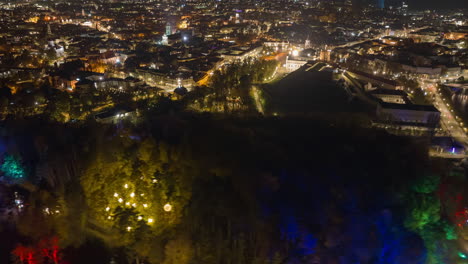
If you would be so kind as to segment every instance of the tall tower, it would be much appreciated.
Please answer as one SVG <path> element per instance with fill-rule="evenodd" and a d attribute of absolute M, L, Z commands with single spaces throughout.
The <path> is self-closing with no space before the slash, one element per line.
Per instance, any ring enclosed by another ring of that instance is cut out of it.
<path fill-rule="evenodd" d="M 305 39 L 304 49 L 307 49 L 311 47 L 309 36 L 308 36 L 306 40 Z"/>
<path fill-rule="evenodd" d="M 47 31 L 46 32 L 47 36 L 51 36 L 52 34 L 51 28 L 49 22 L 47 25 Z"/>
<path fill-rule="evenodd" d="M 384 9 L 385 7 L 385 0 L 377 0 L 377 7 L 380 9 Z"/>

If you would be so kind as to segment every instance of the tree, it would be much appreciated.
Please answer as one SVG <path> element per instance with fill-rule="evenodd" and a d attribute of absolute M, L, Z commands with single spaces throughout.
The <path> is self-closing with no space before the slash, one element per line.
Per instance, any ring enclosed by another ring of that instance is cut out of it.
<path fill-rule="evenodd" d="M 178 235 L 177 237 L 171 240 L 166 244 L 165 249 L 165 256 L 163 264 L 186 264 L 190 263 L 192 259 L 194 254 L 193 249 L 192 242 L 187 235 Z"/>
<path fill-rule="evenodd" d="M 56 51 L 53 49 L 48 49 L 46 52 L 46 58 L 49 62 L 53 62 L 58 59 Z"/>
<path fill-rule="evenodd" d="M 20 160 L 11 155 L 7 154 L 6 154 L 4 158 L 4 160 L 0 167 L 0 169 L 4 174 L 7 177 L 11 179 L 20 179 L 25 177 L 25 172 Z"/>

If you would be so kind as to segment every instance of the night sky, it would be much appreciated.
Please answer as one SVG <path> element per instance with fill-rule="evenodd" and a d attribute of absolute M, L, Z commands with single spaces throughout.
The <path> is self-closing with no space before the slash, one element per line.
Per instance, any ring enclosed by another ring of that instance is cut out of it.
<path fill-rule="evenodd" d="M 411 9 L 439 9 L 458 8 L 468 8 L 468 0 L 407 0 L 409 3 Z"/>
<path fill-rule="evenodd" d="M 391 5 L 395 6 L 396 5 L 400 5 L 402 1 L 409 3 L 410 9 L 436 9 L 440 10 L 445 9 L 464 8 L 468 8 L 468 0 L 385 0 L 385 5 L 387 6 Z M 376 3 L 378 0 L 360 0 L 364 3 Z"/>

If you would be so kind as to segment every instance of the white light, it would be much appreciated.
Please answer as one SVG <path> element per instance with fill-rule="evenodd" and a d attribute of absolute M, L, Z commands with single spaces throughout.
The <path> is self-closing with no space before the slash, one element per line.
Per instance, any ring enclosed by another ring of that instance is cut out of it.
<path fill-rule="evenodd" d="M 133 198 L 135 195 L 134 193 L 131 193 L 130 196 L 131 197 Z"/>
<path fill-rule="evenodd" d="M 124 188 L 128 188 L 128 184 L 126 184 L 125 183 Z"/>
<path fill-rule="evenodd" d="M 148 205 L 147 204 L 143 204 L 143 207 L 146 208 L 147 208 Z"/>
<path fill-rule="evenodd" d="M 106 211 L 109 211 L 110 209 L 110 207 L 106 207 Z"/>
<path fill-rule="evenodd" d="M 142 216 L 138 216 L 138 220 L 142 220 Z"/>
<path fill-rule="evenodd" d="M 118 197 L 119 196 L 118 193 L 114 193 L 114 197 Z"/>
<path fill-rule="evenodd" d="M 133 203 L 132 206 L 135 207 L 136 207 L 136 203 Z"/>
<path fill-rule="evenodd" d="M 292 53 L 293 56 L 298 56 L 299 55 L 299 51 L 298 50 L 294 50 Z"/>
<path fill-rule="evenodd" d="M 122 197 L 121 199 L 120 197 L 118 200 L 119 203 L 122 203 L 123 201 Z"/>
<path fill-rule="evenodd" d="M 132 229 L 129 225 L 127 228 L 127 231 L 130 231 Z"/>
<path fill-rule="evenodd" d="M 148 221 L 148 223 L 153 223 L 154 220 L 151 218 L 149 218 Z"/>
<path fill-rule="evenodd" d="M 172 210 L 172 206 L 168 203 L 166 204 L 165 204 L 163 208 L 164 210 L 164 211 L 168 212 Z"/>
<path fill-rule="evenodd" d="M 126 202 L 126 205 L 129 206 L 130 204 L 130 202 Z"/>

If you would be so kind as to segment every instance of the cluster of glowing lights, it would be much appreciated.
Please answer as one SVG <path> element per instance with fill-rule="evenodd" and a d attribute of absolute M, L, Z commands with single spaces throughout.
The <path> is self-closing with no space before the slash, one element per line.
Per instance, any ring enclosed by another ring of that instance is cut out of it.
<path fill-rule="evenodd" d="M 138 203 L 131 201 L 137 197 L 137 193 L 136 195 L 135 192 L 130 192 L 132 193 L 128 194 L 130 201 L 129 200 L 125 201 L 124 198 L 125 194 L 123 195 L 120 194 L 116 192 L 113 195 L 114 198 L 116 198 L 118 203 L 123 204 L 128 207 L 130 207 L 137 208 L 137 204 Z M 164 212 L 169 212 L 173 210 L 173 206 L 169 203 L 166 203 L 163 207 Z M 150 217 L 149 217 L 145 220 L 147 224 L 152 224 L 155 222 L 154 218 Z M 147 203 L 144 203 L 140 204 L 144 209 L 149 208 L 149 204 Z M 143 221 L 145 217 L 142 215 L 138 215 L 137 217 L 138 221 Z M 108 205 L 105 209 L 106 212 L 110 213 L 112 208 Z M 129 232 L 133 230 L 132 226 L 128 226 L 124 229 Z M 126 183 L 122 186 L 126 189 L 129 189 L 130 187 L 128 183 Z M 111 220 L 113 219 L 112 215 L 108 215 L 107 219 Z M 157 178 L 152 180 L 153 184 L 158 182 Z M 144 192 L 139 194 L 140 198 L 145 196 Z"/>
<path fill-rule="evenodd" d="M 465 208 L 459 211 L 455 212 L 455 217 L 457 225 L 457 226 L 462 228 L 463 227 L 468 224 L 468 209 Z"/>
<path fill-rule="evenodd" d="M 45 214 L 50 215 L 56 214 L 60 214 L 60 210 L 51 210 L 47 207 L 43 210 Z"/>
<path fill-rule="evenodd" d="M 467 255 L 461 252 L 459 252 L 458 255 L 460 258 L 465 259 L 467 258 Z"/>

